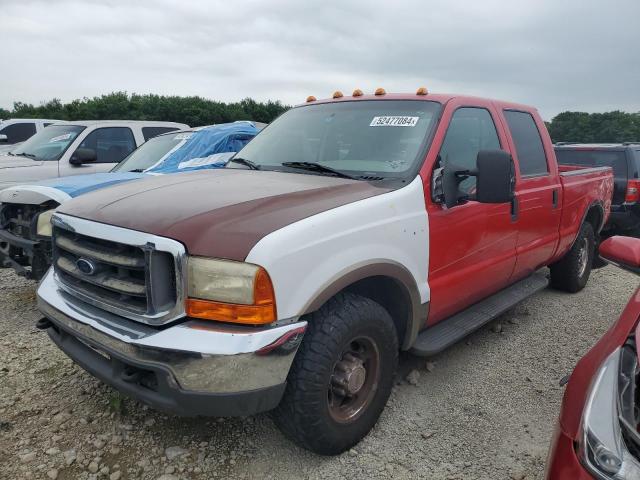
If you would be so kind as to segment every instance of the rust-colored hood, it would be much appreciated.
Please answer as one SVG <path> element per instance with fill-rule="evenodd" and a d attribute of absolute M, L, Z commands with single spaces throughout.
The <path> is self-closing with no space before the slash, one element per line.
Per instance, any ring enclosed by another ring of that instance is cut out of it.
<path fill-rule="evenodd" d="M 63 204 L 57 211 L 74 216 L 175 239 L 184 243 L 190 254 L 238 260 L 244 260 L 253 246 L 267 234 L 294 222 L 329 209 L 390 191 L 366 182 L 319 175 L 229 169 L 167 175 L 126 183 L 87 194 Z"/>

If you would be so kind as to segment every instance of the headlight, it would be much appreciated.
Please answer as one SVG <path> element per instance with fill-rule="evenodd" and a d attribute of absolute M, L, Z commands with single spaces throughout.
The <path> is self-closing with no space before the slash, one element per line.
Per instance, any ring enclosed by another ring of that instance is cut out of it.
<path fill-rule="evenodd" d="M 186 304 L 187 315 L 196 318 L 257 325 L 271 323 L 276 320 L 276 307 L 274 291 L 269 275 L 263 268 L 256 265 L 233 261 L 200 257 L 189 257 L 187 261 L 188 267 L 188 298 Z"/>
<path fill-rule="evenodd" d="M 622 434 L 619 416 L 619 393 L 620 363 L 623 350 L 618 349 L 608 357 L 600 368 L 590 391 L 583 415 L 580 451 L 583 463 L 597 478 L 605 480 L 640 480 L 640 464 L 627 450 Z"/>
<path fill-rule="evenodd" d="M 39 214 L 37 220 L 37 225 L 36 232 L 37 230 L 37 235 L 51 237 L 52 235 L 52 228 L 51 219 L 56 209 L 52 209 L 46 211 Z"/>

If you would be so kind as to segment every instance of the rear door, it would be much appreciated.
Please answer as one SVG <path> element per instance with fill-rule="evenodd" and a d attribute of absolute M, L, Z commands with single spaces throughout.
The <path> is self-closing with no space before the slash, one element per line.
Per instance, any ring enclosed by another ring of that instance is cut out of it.
<path fill-rule="evenodd" d="M 514 216 L 518 229 L 518 234 L 516 250 L 517 258 L 513 280 L 517 280 L 534 272 L 552 258 L 558 244 L 562 199 L 562 189 L 556 163 L 548 160 L 553 158 L 553 148 L 550 141 L 544 142 L 549 136 L 540 134 L 547 129 L 538 116 L 524 110 L 504 109 L 502 113 L 504 122 L 507 127 L 512 153 L 518 167 L 518 174 L 516 180 L 516 202 L 514 206 Z"/>
<path fill-rule="evenodd" d="M 426 202 L 429 219 L 430 235 L 429 285 L 431 292 L 430 310 L 428 324 L 433 324 L 459 311 L 506 286 L 511 276 L 515 263 L 515 251 L 517 228 L 511 223 L 510 206 L 506 204 L 482 204 L 475 201 L 469 201 L 449 209 L 435 202 L 427 195 Z M 463 100 L 452 100 L 447 105 L 430 151 L 438 152 L 438 158 L 428 158 L 421 176 L 425 179 L 425 192 L 430 192 L 430 181 L 434 167 L 452 165 L 475 169 L 478 150 L 509 148 L 503 129 L 498 128 L 497 113 L 492 104 L 479 101 L 478 104 L 459 103 Z M 461 190 L 472 193 L 475 187 L 475 177 L 470 177 L 461 184 Z"/>
<path fill-rule="evenodd" d="M 136 144 L 132 130 L 128 127 L 102 127 L 94 130 L 87 135 L 74 150 L 71 154 L 65 156 L 66 160 L 60 162 L 60 176 L 68 175 L 85 174 L 103 172 L 108 172 L 116 165 L 132 152 L 136 148 Z M 74 165 L 70 163 L 68 159 L 73 157 L 78 148 L 91 149 L 96 152 L 96 162 L 79 165 Z"/>

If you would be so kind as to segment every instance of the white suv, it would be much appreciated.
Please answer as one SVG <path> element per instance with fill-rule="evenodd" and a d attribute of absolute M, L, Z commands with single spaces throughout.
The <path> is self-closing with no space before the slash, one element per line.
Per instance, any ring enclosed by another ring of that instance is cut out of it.
<path fill-rule="evenodd" d="M 60 122 L 52 124 L 6 154 L 0 156 L 0 190 L 16 184 L 22 184 L 60 176 L 106 172 L 110 170 L 140 145 L 150 138 L 169 131 L 188 129 L 189 125 L 170 122 L 110 120 L 108 121 L 90 121 Z"/>
<path fill-rule="evenodd" d="M 53 123 L 59 122 L 61 120 L 41 119 L 9 119 L 7 120 L 0 120 L 0 146 L 7 145 L 11 145 L 23 142 L 47 126 Z"/>

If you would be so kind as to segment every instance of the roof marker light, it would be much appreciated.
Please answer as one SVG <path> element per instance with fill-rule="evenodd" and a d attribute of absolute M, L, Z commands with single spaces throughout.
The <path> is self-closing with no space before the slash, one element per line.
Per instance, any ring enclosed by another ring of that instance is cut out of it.
<path fill-rule="evenodd" d="M 381 96 L 386 94 L 386 92 L 384 88 L 377 88 L 375 91 L 375 95 L 377 96 Z"/>
<path fill-rule="evenodd" d="M 316 101 L 316 97 L 314 96 L 308 96 L 306 100 L 306 102 L 312 102 Z"/>
<path fill-rule="evenodd" d="M 336 99 L 341 98 L 343 97 L 343 93 L 340 91 L 335 91 L 333 94 L 333 98 Z"/>
<path fill-rule="evenodd" d="M 416 95 L 427 95 L 428 93 L 428 91 L 426 87 L 419 87 L 416 92 Z"/>
<path fill-rule="evenodd" d="M 363 91 L 359 89 L 355 89 L 352 94 L 353 97 L 356 97 L 363 96 Z"/>

